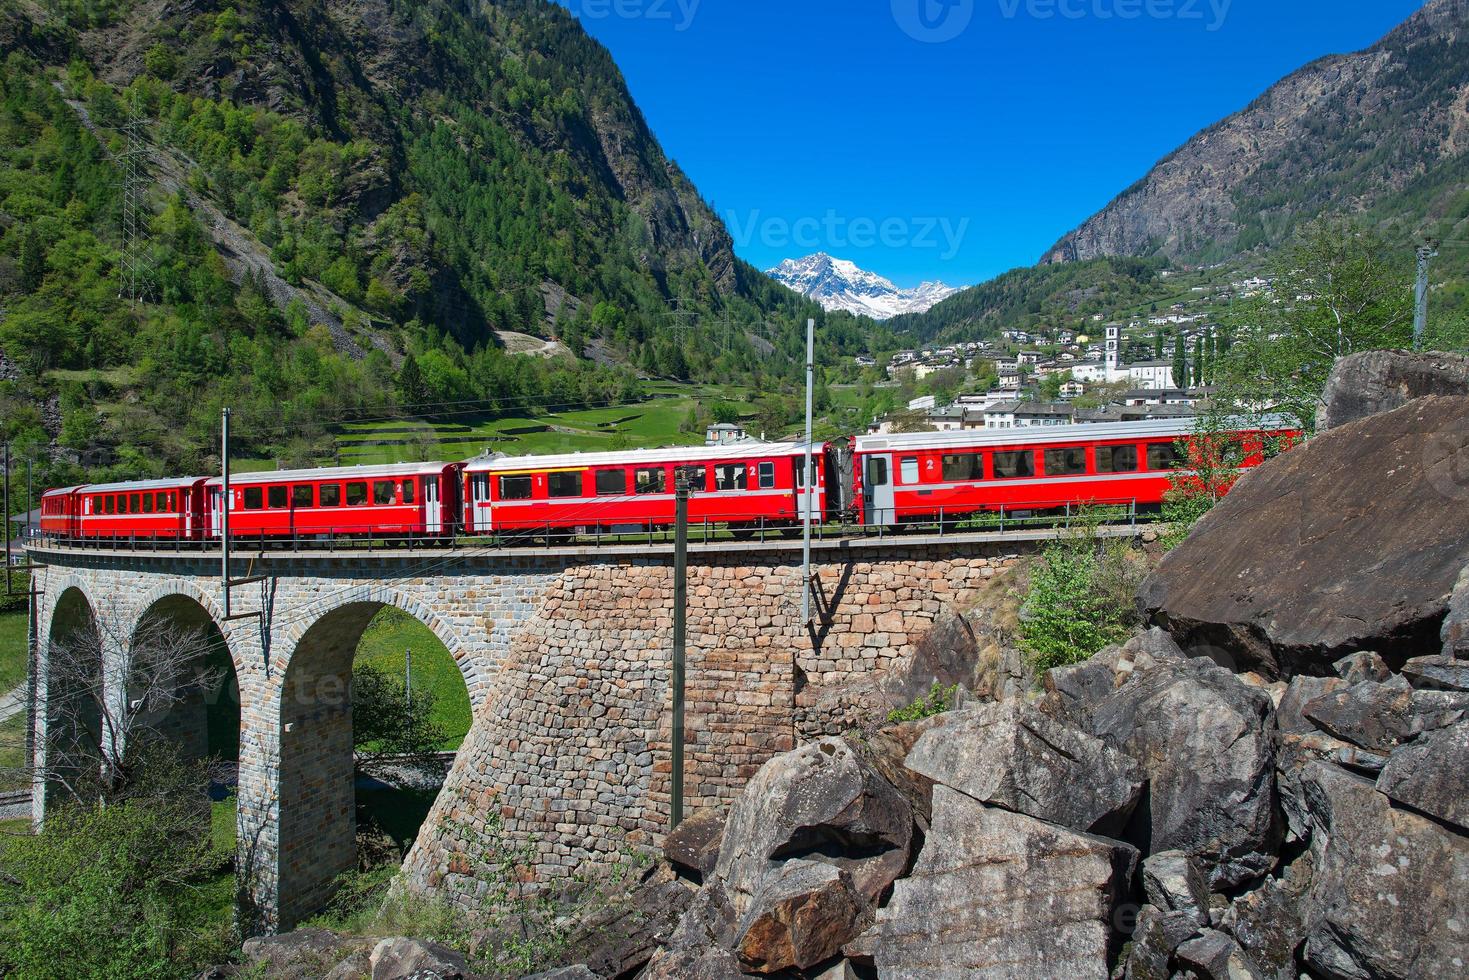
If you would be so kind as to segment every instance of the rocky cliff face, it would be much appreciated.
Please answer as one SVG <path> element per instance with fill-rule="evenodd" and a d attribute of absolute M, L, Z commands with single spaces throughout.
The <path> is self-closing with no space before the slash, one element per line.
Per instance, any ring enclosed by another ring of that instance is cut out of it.
<path fill-rule="evenodd" d="M 1386 204 L 1411 187 L 1417 200 L 1408 205 L 1410 219 L 1424 219 L 1461 184 L 1469 139 L 1469 12 L 1459 0 L 1434 0 L 1377 45 L 1357 54 L 1324 58 L 1281 81 L 1243 111 L 1207 129 L 1163 160 L 1148 175 L 1047 251 L 1043 263 L 1067 262 L 1118 255 L 1223 256 L 1282 241 L 1296 224 L 1324 213 L 1362 211 Z"/>

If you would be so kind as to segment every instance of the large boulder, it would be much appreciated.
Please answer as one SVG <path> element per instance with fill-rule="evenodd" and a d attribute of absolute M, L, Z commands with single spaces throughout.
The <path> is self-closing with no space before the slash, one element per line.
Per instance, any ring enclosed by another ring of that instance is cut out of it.
<path fill-rule="evenodd" d="M 1411 659 L 1405 664 L 1402 672 L 1415 689 L 1463 692 L 1469 692 L 1469 661 L 1448 655 L 1437 655 Z"/>
<path fill-rule="evenodd" d="M 584 965 L 603 977 L 628 975 L 645 964 L 672 933 L 693 899 L 693 894 L 668 866 L 660 864 L 649 868 L 631 889 L 611 896 L 605 901 L 590 903 L 592 909 L 571 922 L 565 931 L 565 945 L 560 957 L 561 962 Z"/>
<path fill-rule="evenodd" d="M 1167 632 L 1156 627 L 1133 636 L 1124 645 L 1107 648 L 1082 663 L 1047 671 L 1043 678 L 1045 695 L 1040 704 L 1042 710 L 1056 718 L 1067 720 L 1084 729 L 1090 729 L 1092 708 L 1136 673 L 1149 671 L 1156 663 L 1182 661 L 1186 656 Z"/>
<path fill-rule="evenodd" d="M 913 809 L 917 822 L 925 828 L 931 816 L 932 780 L 908 768 L 905 762 L 916 743 L 927 732 L 948 723 L 948 714 L 944 713 L 913 721 L 887 725 L 852 746 L 874 770 L 896 788 Z"/>
<path fill-rule="evenodd" d="M 1123 828 L 1137 803 L 1144 781 L 1142 770 L 1133 759 L 1074 726 L 1055 720 L 1022 701 L 982 704 L 950 715 L 947 724 L 930 730 L 917 741 L 906 762 L 909 769 L 983 802 L 1077 830 L 1116 836 Z"/>
<path fill-rule="evenodd" d="M 1167 913 L 1152 905 L 1144 905 L 1139 909 L 1121 965 L 1123 980 L 1167 980 L 1174 975 L 1170 965 L 1174 951 L 1198 932 L 1198 926 L 1188 914 L 1174 912 Z"/>
<path fill-rule="evenodd" d="M 1396 808 L 1366 780 L 1319 762 L 1305 775 L 1306 788 L 1316 826 L 1312 844 L 1316 869 L 1307 908 L 1307 935 L 1303 957 L 1315 971 L 1329 977 L 1356 980 L 1463 976 L 1469 953 L 1469 840 L 1428 818 Z"/>
<path fill-rule="evenodd" d="M 794 968 L 807 970 L 833 957 L 868 925 L 871 910 L 865 898 L 853 889 L 849 874 L 830 865 L 794 859 L 767 876 L 737 927 L 736 953 L 747 972 L 770 974 Z"/>
<path fill-rule="evenodd" d="M 1415 353 L 1398 350 L 1375 350 L 1347 356 L 1336 362 L 1324 390 L 1322 407 L 1317 412 L 1317 429 L 1323 431 L 1396 409 L 1415 399 L 1432 395 L 1469 396 L 1469 356 L 1444 353 Z"/>
<path fill-rule="evenodd" d="M 399 937 L 384 939 L 370 953 L 371 980 L 473 980 L 474 975 L 469 969 L 466 959 L 454 950 L 440 944 Z"/>
<path fill-rule="evenodd" d="M 1440 632 L 1443 655 L 1459 659 L 1469 659 L 1469 565 L 1466 565 L 1461 573 L 1449 603 L 1448 611 Z"/>
<path fill-rule="evenodd" d="M 1311 886 L 1313 864 L 1308 851 L 1287 867 L 1281 876 L 1267 878 L 1261 886 L 1235 899 L 1227 915 L 1229 930 L 1265 975 L 1277 980 L 1298 980 L 1297 953 L 1307 933 L 1303 920 L 1303 904 Z"/>
<path fill-rule="evenodd" d="M 279 935 L 246 939 L 241 951 L 247 967 L 258 970 L 271 977 L 279 977 L 285 980 L 315 980 L 325 975 L 339 962 L 370 949 L 373 941 L 354 937 L 340 936 L 326 929 L 306 928 Z"/>
<path fill-rule="evenodd" d="M 888 906 L 878 911 L 875 925 L 847 948 L 848 955 L 873 962 L 880 977 L 901 980 L 936 977 L 983 976 L 994 980 L 1035 978 L 1041 966 L 1045 976 L 1107 980 L 1115 914 L 1137 864 L 1137 852 L 1123 843 L 1075 832 L 1020 814 L 986 806 L 946 786 L 936 786 L 932 829 L 911 875 L 897 882 Z"/>
<path fill-rule="evenodd" d="M 1341 656 L 1363 649 L 1374 650 L 1393 666 L 1440 646 L 1440 628 L 1469 549 L 1469 397 L 1432 397 L 1328 431 L 1245 475 L 1226 499 L 1200 522 L 1186 542 L 1168 555 L 1140 591 L 1140 600 L 1157 623 L 1167 626 L 1186 649 L 1209 647 L 1216 657 L 1276 678 L 1301 673 L 1327 674 Z"/>
<path fill-rule="evenodd" d="M 1150 782 L 1128 836 L 1151 853 L 1177 849 L 1198 858 L 1212 889 L 1232 888 L 1271 871 L 1281 837 L 1274 780 L 1274 705 L 1267 691 L 1246 685 L 1235 675 L 1207 659 L 1160 661 L 1133 677 L 1091 709 L 1092 733 L 1139 762 Z"/>
<path fill-rule="evenodd" d="M 1406 678 L 1396 675 L 1386 683 L 1364 681 L 1348 688 L 1323 694 L 1307 704 L 1303 710 L 1304 716 L 1324 731 L 1337 738 L 1376 753 L 1386 753 L 1426 732 L 1437 730 L 1456 723 L 1469 707 L 1469 695 L 1461 692 L 1415 691 Z"/>
<path fill-rule="evenodd" d="M 663 847 L 664 857 L 673 865 L 700 879 L 712 871 L 717 861 L 725 824 L 725 816 L 722 810 L 706 809 L 695 813 L 682 821 L 665 839 Z"/>
<path fill-rule="evenodd" d="M 826 862 L 847 871 L 856 890 L 874 903 L 908 864 L 913 828 L 913 812 L 906 800 L 841 738 L 827 738 L 773 758 L 756 773 L 730 810 L 714 875 L 723 883 L 735 912 L 742 915 L 766 876 L 783 862 L 797 857 Z"/>
<path fill-rule="evenodd" d="M 1143 880 L 1145 893 L 1150 904 L 1164 913 L 1183 913 L 1196 929 L 1209 925 L 1209 890 L 1196 861 L 1182 851 L 1164 851 L 1146 858 L 1143 863 Z"/>
<path fill-rule="evenodd" d="M 1233 938 L 1215 930 L 1205 930 L 1201 935 L 1182 944 L 1174 955 L 1181 969 L 1202 980 L 1263 980 L 1264 975 L 1249 956 L 1244 952 Z"/>
<path fill-rule="evenodd" d="M 1398 803 L 1456 826 L 1469 833 L 1469 720 L 1424 737 L 1394 752 L 1378 777 L 1376 789 Z"/>
<path fill-rule="evenodd" d="M 733 949 L 736 936 L 736 914 L 725 891 L 717 880 L 712 880 L 700 889 L 664 946 L 655 953 L 643 973 L 639 974 L 640 980 L 740 980 L 744 975 Z"/>

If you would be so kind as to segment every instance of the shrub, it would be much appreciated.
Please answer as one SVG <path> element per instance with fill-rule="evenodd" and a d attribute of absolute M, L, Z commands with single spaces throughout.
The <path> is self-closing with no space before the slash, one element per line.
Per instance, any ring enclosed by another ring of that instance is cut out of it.
<path fill-rule="evenodd" d="M 230 918 L 217 899 L 232 890 L 217 887 L 232 855 L 222 852 L 212 839 L 208 797 L 203 792 L 202 771 L 156 756 L 143 765 L 126 791 L 106 803 L 62 806 L 49 813 L 42 834 L 6 839 L 0 849 L 0 975 L 159 978 L 186 977 L 228 956 L 235 943 Z"/>
<path fill-rule="evenodd" d="M 1126 542 L 1102 542 L 1090 526 L 1049 544 L 1032 570 L 1029 589 L 1021 609 L 1020 634 L 1030 667 L 1037 672 L 1084 661 L 1105 647 L 1124 639 L 1138 621 L 1134 595 L 1145 567 Z"/>
<path fill-rule="evenodd" d="M 915 701 L 907 707 L 893 710 L 887 715 L 887 721 L 892 724 L 922 720 L 948 711 L 953 707 L 958 685 L 945 687 L 935 681 L 929 693 Z"/>

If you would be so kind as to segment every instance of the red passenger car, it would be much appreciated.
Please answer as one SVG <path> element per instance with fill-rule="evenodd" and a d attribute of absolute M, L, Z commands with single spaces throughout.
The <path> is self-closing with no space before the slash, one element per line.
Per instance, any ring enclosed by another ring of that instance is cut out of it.
<path fill-rule="evenodd" d="M 1178 448 L 1196 437 L 1193 419 L 1122 423 L 862 437 L 856 440 L 854 458 L 859 524 L 888 525 L 963 517 L 986 511 L 1049 510 L 1088 504 L 1160 505 L 1173 485 L 1174 475 L 1190 465 Z M 1283 427 L 1278 430 L 1236 433 L 1247 445 L 1246 467 L 1260 464 L 1265 437 L 1295 435 Z"/>
<path fill-rule="evenodd" d="M 81 487 L 70 487 L 47 491 L 42 495 L 41 506 L 40 526 L 42 533 L 50 537 L 68 539 L 76 537 L 78 533 L 77 519 L 78 503 L 77 492 Z"/>
<path fill-rule="evenodd" d="M 763 443 L 532 457 L 509 457 L 472 461 L 463 467 L 463 527 L 472 534 L 541 530 L 580 533 L 611 529 L 667 527 L 674 523 L 677 472 L 687 471 L 691 490 L 689 517 L 690 523 L 723 523 L 742 534 L 762 527 L 792 528 L 801 525 L 801 507 L 812 509 L 815 522 L 823 521 L 836 497 L 827 495 L 830 461 L 822 445 L 812 446 L 815 494 L 803 492 L 805 446 Z"/>
<path fill-rule="evenodd" d="M 74 536 L 88 539 L 177 540 L 197 540 L 203 536 L 203 478 L 176 478 L 160 480 L 81 486 L 70 491 L 76 514 Z"/>
<path fill-rule="evenodd" d="M 231 477 L 230 537 L 281 538 L 333 535 L 407 537 L 438 537 L 454 533 L 458 463 L 419 463 L 252 473 Z M 223 529 L 221 506 L 222 478 L 208 480 L 208 536 L 218 541 Z"/>

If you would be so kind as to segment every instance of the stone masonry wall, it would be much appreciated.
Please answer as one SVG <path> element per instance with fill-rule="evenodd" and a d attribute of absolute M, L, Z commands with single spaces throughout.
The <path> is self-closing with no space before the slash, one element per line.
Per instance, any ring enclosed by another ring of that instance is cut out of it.
<path fill-rule="evenodd" d="M 619 860 L 620 852 L 659 842 L 668 822 L 670 778 L 672 571 L 665 563 L 651 560 L 572 567 L 548 587 L 537 613 L 515 637 L 493 693 L 476 712 L 473 728 L 404 867 L 410 884 L 471 906 L 491 885 L 492 864 L 506 850 L 529 851 L 532 877 L 544 883 Z M 967 606 L 982 583 L 1015 562 L 1015 555 L 940 558 L 889 549 L 880 560 L 820 564 L 816 569 L 823 623 L 816 642 L 800 626 L 800 563 L 753 566 L 734 560 L 691 560 L 688 579 L 686 812 L 726 805 L 764 762 L 803 739 L 847 726 L 856 710 L 832 692 L 886 671 L 907 656 L 944 609 Z"/>

